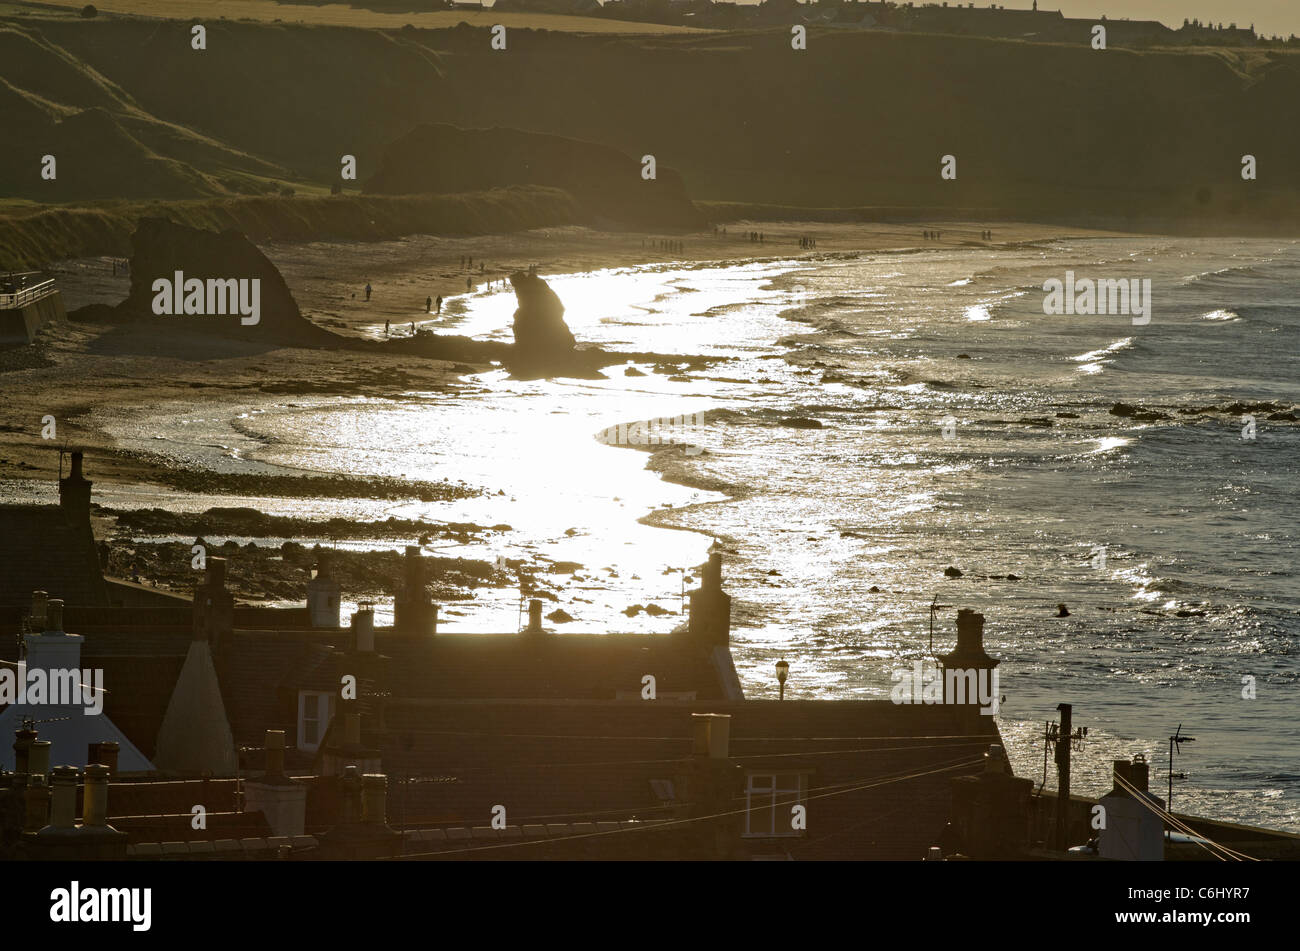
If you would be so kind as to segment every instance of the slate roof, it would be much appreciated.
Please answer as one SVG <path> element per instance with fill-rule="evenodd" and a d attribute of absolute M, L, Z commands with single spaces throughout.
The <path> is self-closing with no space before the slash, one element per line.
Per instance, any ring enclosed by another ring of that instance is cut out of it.
<path fill-rule="evenodd" d="M 51 598 L 60 598 L 70 605 L 107 605 L 108 601 L 94 541 L 89 525 L 77 526 L 70 523 L 59 505 L 4 505 L 0 510 L 0 606 L 30 605 L 33 590 L 45 590 Z"/>
<path fill-rule="evenodd" d="M 510 824 L 671 818 L 675 809 L 656 794 L 651 780 L 674 780 L 692 754 L 691 712 L 731 714 L 731 761 L 745 770 L 802 770 L 808 773 L 808 832 L 802 837 L 752 840 L 754 849 L 801 859 L 920 859 L 948 820 L 950 778 L 983 769 L 982 753 L 1001 738 L 991 718 L 939 706 L 897 706 L 884 701 L 600 702 L 556 702 L 394 701 L 388 709 L 382 763 L 390 778 L 389 825 L 440 827 L 489 825 L 492 805 L 505 805 Z M 529 858 L 500 848 L 490 858 Z"/>
<path fill-rule="evenodd" d="M 692 693 L 700 700 L 725 699 L 725 675 L 718 670 L 708 649 L 683 635 L 569 634 L 534 637 L 523 635 L 439 634 L 433 637 L 377 637 L 376 648 L 393 659 L 390 689 L 395 697 L 478 699 L 501 698 L 614 699 L 620 694 L 640 696 L 643 676 L 654 675 L 657 694 Z"/>

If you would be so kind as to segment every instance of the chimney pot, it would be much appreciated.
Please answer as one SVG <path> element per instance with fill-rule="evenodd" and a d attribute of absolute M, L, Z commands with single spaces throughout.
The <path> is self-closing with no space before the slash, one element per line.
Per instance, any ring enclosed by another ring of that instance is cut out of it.
<path fill-rule="evenodd" d="M 52 745 L 50 741 L 42 740 L 34 740 L 29 748 L 27 758 L 27 774 L 32 775 L 44 775 L 50 772 L 51 751 Z"/>
<path fill-rule="evenodd" d="M 722 564 L 721 552 L 710 552 L 707 566 L 705 571 L 703 587 L 713 590 L 721 590 Z"/>
<path fill-rule="evenodd" d="M 85 769 L 85 785 L 83 805 L 83 827 L 101 827 L 107 825 L 107 800 L 109 780 L 109 767 L 101 764 L 88 764 Z"/>
<path fill-rule="evenodd" d="M 534 599 L 529 601 L 529 620 L 526 633 L 535 634 L 539 634 L 544 633 L 542 622 L 542 600 Z"/>
<path fill-rule="evenodd" d="M 221 557 L 215 557 L 208 560 L 208 586 L 223 590 L 226 586 L 226 559 Z"/>
<path fill-rule="evenodd" d="M 45 633 L 63 633 L 63 615 L 64 601 L 60 599 L 49 599 L 46 605 L 46 614 Z"/>
<path fill-rule="evenodd" d="M 694 737 L 694 753 L 698 756 L 706 756 L 711 759 L 726 759 L 729 755 L 729 741 L 730 715 L 722 714 L 698 714 L 692 714 Z"/>
<path fill-rule="evenodd" d="M 265 776 L 270 777 L 284 776 L 285 751 L 286 747 L 285 734 L 284 730 L 266 730 L 265 735 L 264 747 L 265 755 Z"/>
<path fill-rule="evenodd" d="M 53 769 L 51 781 L 51 797 L 50 826 L 59 829 L 72 829 L 75 825 L 75 809 L 78 778 L 78 770 L 71 766 L 58 766 Z"/>
<path fill-rule="evenodd" d="M 73 451 L 71 454 L 71 470 L 68 478 L 75 480 L 80 480 L 84 479 L 83 470 L 83 463 L 84 453 L 81 451 Z"/>
<path fill-rule="evenodd" d="M 15 774 L 20 775 L 29 775 L 30 752 L 32 745 L 36 740 L 38 735 L 35 730 L 20 726 L 15 732 L 15 740 L 13 746 L 15 757 Z"/>
<path fill-rule="evenodd" d="M 120 752 L 120 745 L 114 741 L 102 741 L 89 744 L 88 763 L 102 765 L 108 768 L 110 776 L 116 776 L 118 771 L 118 764 Z"/>
<path fill-rule="evenodd" d="M 374 634 L 374 618 L 373 605 L 369 602 L 360 602 L 358 611 L 353 614 L 353 626 L 355 638 L 355 650 L 360 653 L 373 653 L 375 649 Z"/>
<path fill-rule="evenodd" d="M 358 769 L 355 765 L 349 765 L 344 768 L 344 773 L 340 782 L 342 794 L 342 823 L 347 824 L 358 822 L 361 816 L 362 779 Z"/>
<path fill-rule="evenodd" d="M 33 590 L 31 612 L 32 630 L 43 631 L 45 623 L 48 599 L 48 593 L 43 590 Z"/>

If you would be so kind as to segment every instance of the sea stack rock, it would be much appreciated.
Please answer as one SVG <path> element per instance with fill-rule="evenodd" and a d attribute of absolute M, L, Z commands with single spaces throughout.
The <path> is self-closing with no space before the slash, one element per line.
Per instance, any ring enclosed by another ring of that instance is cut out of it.
<path fill-rule="evenodd" d="M 513 321 L 515 344 L 515 361 L 521 368 L 537 370 L 570 362 L 574 353 L 575 339 L 563 319 L 564 305 L 545 281 L 534 273 L 521 271 L 510 276 L 518 304 Z"/>
<path fill-rule="evenodd" d="M 129 297 L 117 308 L 119 318 L 158 323 L 160 330 L 169 326 L 256 339 L 272 338 L 294 344 L 320 344 L 334 336 L 305 320 L 280 273 L 265 255 L 242 233 L 232 230 L 216 232 L 192 228 L 161 218 L 142 218 L 132 238 L 131 281 Z"/>

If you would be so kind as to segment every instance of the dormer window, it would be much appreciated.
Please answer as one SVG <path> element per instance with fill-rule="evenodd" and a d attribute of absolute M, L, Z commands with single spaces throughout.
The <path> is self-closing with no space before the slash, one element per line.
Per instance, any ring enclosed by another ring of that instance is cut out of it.
<path fill-rule="evenodd" d="M 300 691 L 298 697 L 298 716 L 297 749 L 304 752 L 315 752 L 319 747 L 335 711 L 335 694 L 326 692 L 312 691 Z"/>
<path fill-rule="evenodd" d="M 795 828 L 793 806 L 804 804 L 808 788 L 808 772 L 752 772 L 747 775 L 745 828 L 744 835 L 750 837 L 797 837 L 803 835 L 803 830 Z"/>

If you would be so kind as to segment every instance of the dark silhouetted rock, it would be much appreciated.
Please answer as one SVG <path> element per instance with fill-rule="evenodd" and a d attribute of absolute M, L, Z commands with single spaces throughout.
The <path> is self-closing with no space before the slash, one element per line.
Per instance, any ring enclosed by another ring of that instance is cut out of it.
<path fill-rule="evenodd" d="M 945 567 L 944 573 L 945 577 L 952 578 L 958 578 L 963 576 L 963 572 L 952 566 Z"/>
<path fill-rule="evenodd" d="M 574 352 L 575 338 L 563 320 L 564 306 L 556 294 L 542 278 L 527 272 L 515 272 L 510 277 L 518 303 L 513 322 L 515 350 L 515 362 L 523 366 L 532 367 L 561 364 L 569 360 Z"/>
<path fill-rule="evenodd" d="M 1113 405 L 1109 413 L 1118 417 L 1134 419 L 1140 421 L 1150 421 L 1161 420 L 1170 418 L 1165 414 L 1157 411 L 1144 410 L 1129 404 L 1120 402 Z"/>
<path fill-rule="evenodd" d="M 822 429 L 823 425 L 819 420 L 805 417 L 787 417 L 779 421 L 779 425 L 789 428 L 804 429 Z"/>
<path fill-rule="evenodd" d="M 161 333 L 171 326 L 254 339 L 268 339 L 304 345 L 328 345 L 341 339 L 304 319 L 281 274 L 259 249 L 241 233 L 231 230 L 219 233 L 187 227 L 161 218 L 142 218 L 132 238 L 130 295 L 115 309 L 120 319 L 156 322 Z M 206 307 L 208 281 L 258 281 L 256 324 L 244 324 L 242 313 L 225 313 L 157 315 L 153 305 L 159 293 L 154 283 L 162 278 L 173 285 L 179 271 L 184 284 L 194 279 L 204 283 Z"/>

